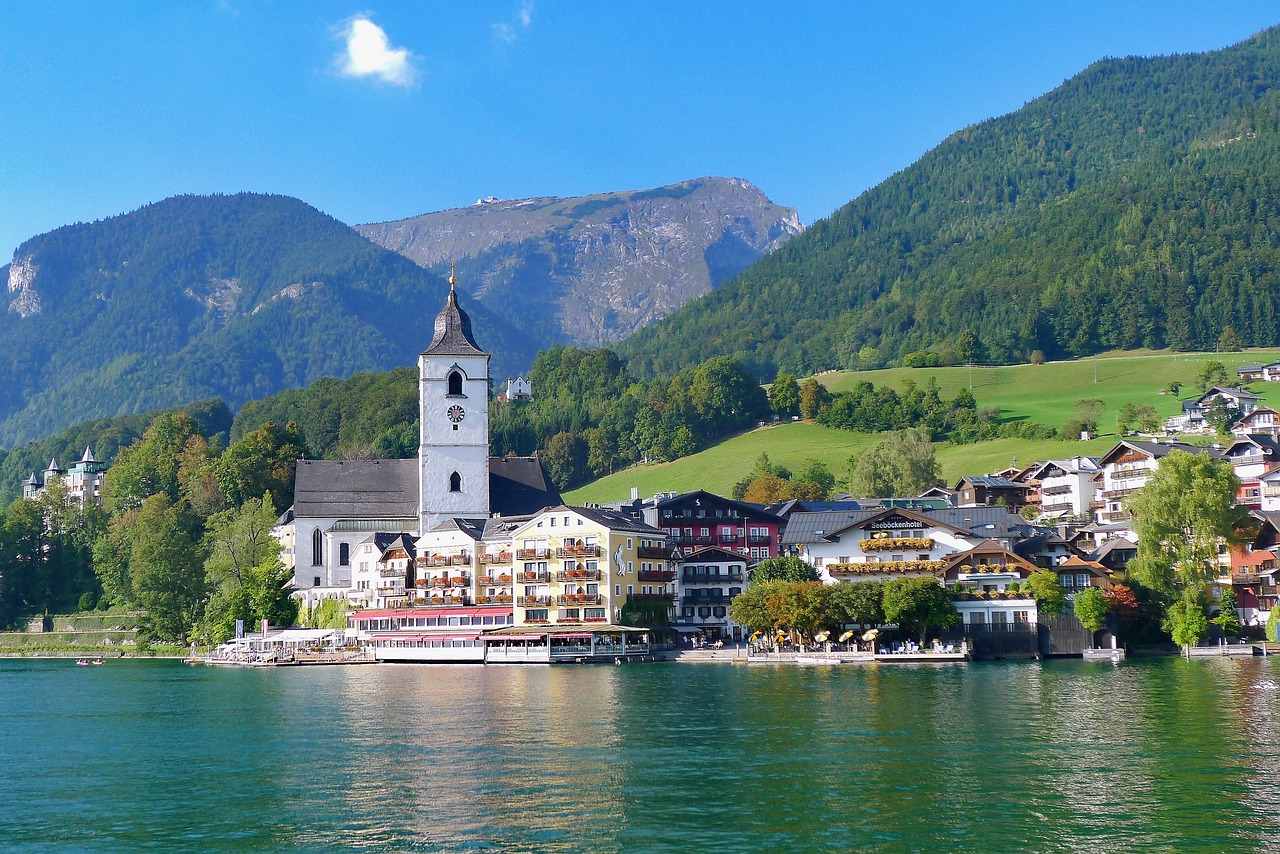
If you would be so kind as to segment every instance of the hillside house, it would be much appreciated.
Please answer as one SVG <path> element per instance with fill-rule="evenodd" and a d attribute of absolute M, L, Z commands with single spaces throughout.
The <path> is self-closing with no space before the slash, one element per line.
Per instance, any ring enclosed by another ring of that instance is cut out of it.
<path fill-rule="evenodd" d="M 1238 436 L 1251 435 L 1269 435 L 1274 437 L 1280 435 L 1280 413 L 1270 407 L 1258 407 L 1231 426 L 1231 433 Z"/>
<path fill-rule="evenodd" d="M 1124 500 L 1143 486 L 1158 467 L 1160 460 L 1175 450 L 1187 453 L 1206 454 L 1220 458 L 1219 450 L 1178 442 L 1145 441 L 1124 439 L 1098 459 L 1098 471 L 1094 476 L 1096 488 L 1093 505 L 1098 522 L 1105 523 L 1121 521 L 1129 516 Z"/>
<path fill-rule="evenodd" d="M 69 470 L 62 469 L 55 456 L 40 474 L 33 472 L 23 484 L 22 498 L 37 501 L 51 485 L 58 484 L 66 491 L 65 500 L 70 504 L 77 504 L 83 508 L 87 503 L 101 504 L 101 489 L 108 466 L 105 462 L 97 461 L 91 448 L 87 446 L 81 459 L 74 463 Z"/>
<path fill-rule="evenodd" d="M 1091 514 L 1097 486 L 1094 478 L 1098 471 L 1098 464 L 1096 458 L 1078 456 L 1065 460 L 1051 460 L 1039 463 L 1030 470 L 1026 476 L 1027 483 L 1036 483 L 1039 496 L 1040 510 L 1042 517 L 1050 519 L 1085 516 Z"/>
<path fill-rule="evenodd" d="M 1016 511 L 1028 503 L 1028 495 L 1032 488 L 1025 483 L 1016 482 L 1006 477 L 991 475 L 963 476 L 954 487 L 957 507 L 1004 506 Z"/>
<path fill-rule="evenodd" d="M 1224 405 L 1229 410 L 1238 413 L 1237 419 L 1248 415 L 1259 407 L 1261 397 L 1246 390 L 1214 386 L 1200 396 L 1182 401 L 1182 414 L 1167 419 L 1164 426 L 1167 433 L 1208 433 L 1214 430 L 1209 417 L 1215 405 Z"/>

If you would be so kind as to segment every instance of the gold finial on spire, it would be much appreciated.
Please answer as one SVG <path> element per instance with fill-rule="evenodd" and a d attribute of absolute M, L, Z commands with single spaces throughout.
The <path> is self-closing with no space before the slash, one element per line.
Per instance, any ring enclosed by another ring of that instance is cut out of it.
<path fill-rule="evenodd" d="M 454 262 L 451 261 L 449 282 L 451 291 L 452 293 L 455 289 L 455 284 L 456 282 L 455 277 L 454 266 Z"/>

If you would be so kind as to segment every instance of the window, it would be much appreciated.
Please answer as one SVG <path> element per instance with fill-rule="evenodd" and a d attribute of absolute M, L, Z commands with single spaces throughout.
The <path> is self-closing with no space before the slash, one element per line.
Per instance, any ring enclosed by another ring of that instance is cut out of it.
<path fill-rule="evenodd" d="M 621 586 L 622 585 L 619 584 L 615 585 L 615 596 L 621 596 Z"/>
<path fill-rule="evenodd" d="M 447 381 L 448 383 L 448 396 L 455 397 L 463 396 L 463 377 L 461 372 L 457 370 L 452 370 L 448 375 Z"/>
<path fill-rule="evenodd" d="M 583 610 L 583 615 L 586 620 L 598 620 L 603 621 L 606 617 L 606 609 L 602 608 L 587 608 Z"/>
<path fill-rule="evenodd" d="M 634 585 L 629 584 L 627 587 L 627 592 L 628 596 L 634 595 Z"/>
<path fill-rule="evenodd" d="M 629 550 L 633 548 L 633 539 L 631 538 L 627 538 L 627 549 Z"/>
<path fill-rule="evenodd" d="M 1090 576 L 1084 572 L 1076 575 L 1075 581 L 1077 586 L 1082 588 L 1090 586 Z"/>
<path fill-rule="evenodd" d="M 313 582 L 313 586 L 317 587 L 320 586 L 321 580 L 321 576 L 315 576 Z"/>
<path fill-rule="evenodd" d="M 462 491 L 462 479 L 459 473 L 455 471 L 449 476 L 450 492 L 455 493 Z"/>
<path fill-rule="evenodd" d="M 312 566 L 318 566 L 323 564 L 322 555 L 323 535 L 319 528 L 315 528 L 312 534 Z"/>
<path fill-rule="evenodd" d="M 712 609 L 714 617 L 720 617 L 722 618 L 726 616 L 726 608 L 723 606 L 716 606 Z"/>
<path fill-rule="evenodd" d="M 344 566 L 350 566 L 350 545 L 344 542 L 339 545 L 339 565 Z"/>

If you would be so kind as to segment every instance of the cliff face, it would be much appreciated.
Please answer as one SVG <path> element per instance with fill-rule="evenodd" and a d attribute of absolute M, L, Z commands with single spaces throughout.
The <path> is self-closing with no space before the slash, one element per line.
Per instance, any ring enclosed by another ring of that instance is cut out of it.
<path fill-rule="evenodd" d="M 362 235 L 434 272 L 447 276 L 450 262 L 457 265 L 458 286 L 470 292 L 493 312 L 544 346 L 555 343 L 597 346 L 618 340 L 679 308 L 687 300 L 702 295 L 803 230 L 794 209 L 777 206 L 748 181 L 730 178 L 701 178 L 651 190 L 608 193 L 575 198 L 485 199 L 467 208 L 432 213 L 394 222 L 355 226 Z"/>

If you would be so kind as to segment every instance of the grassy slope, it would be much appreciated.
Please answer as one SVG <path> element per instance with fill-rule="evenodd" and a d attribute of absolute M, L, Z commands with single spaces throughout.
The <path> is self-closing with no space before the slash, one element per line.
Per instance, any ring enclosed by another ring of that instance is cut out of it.
<path fill-rule="evenodd" d="M 1095 396 L 1108 404 L 1100 423 L 1105 432 L 1124 402 L 1154 405 L 1163 417 L 1180 411 L 1179 399 L 1158 391 L 1174 379 L 1184 382 L 1183 398 L 1194 393 L 1193 379 L 1207 361 L 1222 361 L 1233 376 L 1236 366 L 1280 360 L 1278 350 L 1225 354 L 1126 354 L 1068 362 L 973 369 L 973 392 L 980 406 L 999 405 L 1004 419 L 1024 419 L 1059 426 L 1072 416 L 1076 400 Z M 668 463 L 633 467 L 565 494 L 566 500 L 577 503 L 626 499 L 632 486 L 639 487 L 641 495 L 704 488 L 724 495 L 750 470 L 760 452 L 767 452 L 773 461 L 795 468 L 808 457 L 824 461 L 839 478 L 845 473 L 849 457 L 874 445 L 880 436 L 829 429 L 812 423 L 794 423 L 761 428 L 726 440 L 692 456 Z M 938 455 L 946 481 L 952 482 L 962 475 L 989 472 L 1019 462 L 1106 452 L 1117 439 L 1112 432 L 1087 442 L 1000 440 L 960 446 L 940 445 Z M 828 373 L 819 378 L 832 391 L 845 390 L 861 379 L 900 388 L 907 377 L 922 386 L 935 375 L 945 398 L 970 384 L 968 367 Z M 1256 383 L 1250 388 L 1272 405 L 1280 407 L 1280 383 Z"/>

